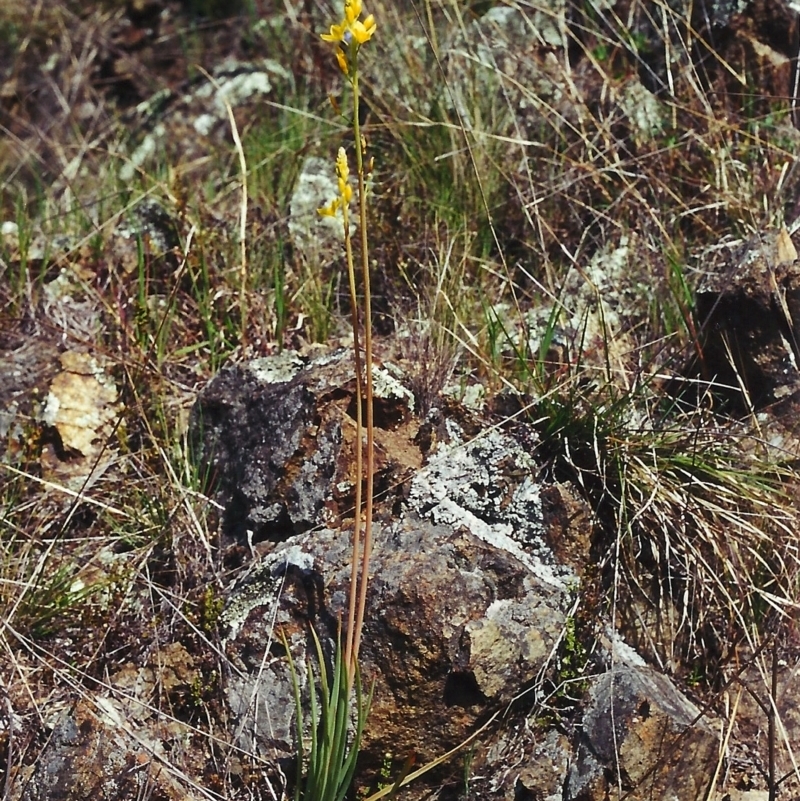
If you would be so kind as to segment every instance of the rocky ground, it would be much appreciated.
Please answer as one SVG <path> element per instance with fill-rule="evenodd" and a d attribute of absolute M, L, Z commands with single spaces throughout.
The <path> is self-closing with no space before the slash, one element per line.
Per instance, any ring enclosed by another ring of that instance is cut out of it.
<path fill-rule="evenodd" d="M 374 692 L 353 798 L 383 798 L 399 776 L 398 799 L 788 799 L 798 795 L 797 638 L 800 260 L 796 248 L 799 135 L 791 123 L 796 14 L 777 0 L 740 3 L 437 2 L 369 5 L 379 29 L 364 58 L 364 132 L 374 160 L 369 225 L 376 307 L 376 536 L 361 666 Z M 324 4 L 146 0 L 12 4 L 0 0 L 0 620 L 0 783 L 4 799 L 279 799 L 293 795 L 297 744 L 291 658 L 308 705 L 312 625 L 329 657 L 346 604 L 355 485 L 355 409 L 348 294 L 338 233 L 315 214 L 336 192 L 332 158 L 349 140 L 341 82 L 330 48 L 318 39 L 340 12 Z"/>

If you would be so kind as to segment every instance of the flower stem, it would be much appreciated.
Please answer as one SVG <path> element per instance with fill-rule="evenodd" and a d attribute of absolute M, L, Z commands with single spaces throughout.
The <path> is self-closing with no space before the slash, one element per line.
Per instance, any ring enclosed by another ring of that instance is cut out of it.
<path fill-rule="evenodd" d="M 374 479 L 374 430 L 371 301 L 366 204 L 366 184 L 364 170 L 364 151 L 359 118 L 359 89 L 357 65 L 354 65 L 352 81 L 353 97 L 353 124 L 358 182 L 361 243 L 361 259 L 364 300 L 363 305 L 364 318 L 365 372 L 366 430 L 367 435 L 366 456 L 366 499 L 363 546 L 356 612 L 356 619 L 350 670 L 354 673 L 359 653 L 364 619 L 369 573 L 369 564 L 372 547 L 372 530 Z M 351 584 L 351 596 L 356 586 Z M 362 448 L 360 439 L 357 447 Z"/>
<path fill-rule="evenodd" d="M 353 333 L 353 347 L 356 382 L 356 423 L 355 452 L 356 466 L 355 495 L 350 592 L 348 614 L 348 622 L 345 647 L 345 663 L 350 679 L 354 674 L 355 659 L 354 650 L 354 638 L 356 626 L 356 588 L 358 578 L 362 512 L 362 485 L 363 463 L 362 443 L 363 435 L 363 384 L 359 329 L 359 310 L 357 300 L 355 272 L 347 204 L 343 204 L 343 222 L 351 306 L 351 322 Z"/>

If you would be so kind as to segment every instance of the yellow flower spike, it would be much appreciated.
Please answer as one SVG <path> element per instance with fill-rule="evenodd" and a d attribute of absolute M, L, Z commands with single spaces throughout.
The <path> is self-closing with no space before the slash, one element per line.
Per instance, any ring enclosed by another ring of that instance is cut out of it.
<path fill-rule="evenodd" d="M 343 146 L 338 149 L 336 164 L 336 172 L 339 179 L 346 182 L 349 176 L 349 167 L 346 152 Z"/>

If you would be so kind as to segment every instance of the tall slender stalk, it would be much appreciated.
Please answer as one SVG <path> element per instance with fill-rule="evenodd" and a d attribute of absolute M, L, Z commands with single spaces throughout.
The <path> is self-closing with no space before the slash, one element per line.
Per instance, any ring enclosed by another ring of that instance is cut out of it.
<path fill-rule="evenodd" d="M 358 73 L 355 69 L 352 81 L 353 95 L 353 122 L 358 184 L 361 243 L 361 262 L 364 299 L 363 303 L 365 336 L 365 389 L 366 413 L 366 500 L 363 547 L 358 592 L 357 614 L 352 652 L 348 664 L 352 671 L 358 659 L 364 620 L 369 573 L 369 565 L 372 547 L 372 531 L 374 484 L 374 427 L 371 295 L 366 207 L 366 184 L 364 166 L 364 141 L 361 134 L 359 115 L 359 94 Z M 355 585 L 351 579 L 351 597 L 355 591 Z M 359 439 L 359 451 L 362 444 Z"/>
<path fill-rule="evenodd" d="M 360 538 L 362 513 L 363 435 L 363 376 L 360 348 L 360 329 L 354 263 L 351 238 L 349 234 L 349 214 L 346 204 L 343 208 L 343 223 L 345 231 L 345 244 L 351 307 L 351 323 L 353 331 L 353 350 L 356 382 L 356 422 L 355 451 L 356 467 L 354 520 L 348 617 L 345 651 L 345 662 L 348 673 L 352 676 L 355 663 L 354 648 L 355 622 L 357 618 L 356 607 L 357 594 L 355 589 L 359 571 Z M 368 372 L 371 379 L 371 371 L 368 366 Z"/>
<path fill-rule="evenodd" d="M 312 629 L 320 672 L 310 699 L 311 744 L 307 754 L 303 746 L 302 708 L 297 672 L 290 658 L 290 666 L 295 693 L 298 749 L 298 780 L 295 798 L 299 801 L 343 801 L 352 782 L 372 694 L 365 698 L 362 690 L 359 666 L 359 654 L 366 602 L 371 550 L 374 483 L 374 436 L 371 303 L 368 245 L 366 182 L 364 164 L 364 143 L 359 124 L 358 50 L 374 34 L 376 26 L 372 15 L 361 21 L 362 0 L 344 0 L 344 19 L 321 38 L 338 44 L 336 55 L 339 67 L 351 84 L 353 96 L 353 124 L 357 170 L 362 278 L 364 291 L 363 306 L 359 307 L 349 211 L 353 190 L 349 182 L 349 167 L 345 148 L 339 148 L 336 161 L 338 195 L 318 212 L 324 216 L 341 217 L 350 292 L 356 395 L 356 434 L 355 453 L 356 467 L 355 506 L 346 641 L 343 649 L 339 630 L 330 677 L 327 672 L 320 642 Z M 355 685 L 356 723 L 351 730 L 352 692 Z M 360 315 L 364 321 L 364 361 L 361 356 Z M 362 505 L 364 490 L 366 497 L 362 540 Z M 307 668 L 311 677 L 315 673 L 309 660 Z M 366 428 L 366 454 L 363 433 Z M 364 404 L 366 408 L 366 427 L 364 422 Z M 366 481 L 362 487 L 366 463 Z"/>
<path fill-rule="evenodd" d="M 362 0 L 344 0 L 344 17 L 338 25 L 332 25 L 329 34 L 322 34 L 323 40 L 339 44 L 336 55 L 339 67 L 352 87 L 353 123 L 357 172 L 363 297 L 364 343 L 365 347 L 363 377 L 360 353 L 358 306 L 348 208 L 352 196 L 346 152 L 340 147 L 337 163 L 339 196 L 320 212 L 334 217 L 341 207 L 350 287 L 357 396 L 356 466 L 356 496 L 347 633 L 345 651 L 345 664 L 351 684 L 356 673 L 364 620 L 371 554 L 374 482 L 374 434 L 371 301 L 367 217 L 367 204 L 364 159 L 366 144 L 361 132 L 359 115 L 360 109 L 358 58 L 360 47 L 371 39 L 377 28 L 372 14 L 361 20 Z M 366 461 L 364 526 L 363 543 L 361 538 L 362 496 L 361 482 Z M 366 405 L 366 451 L 364 455 L 362 402 Z"/>

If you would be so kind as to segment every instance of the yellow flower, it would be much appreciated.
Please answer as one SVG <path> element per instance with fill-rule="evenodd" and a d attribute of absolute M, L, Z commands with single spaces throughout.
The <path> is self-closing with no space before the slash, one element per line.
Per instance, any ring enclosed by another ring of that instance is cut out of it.
<path fill-rule="evenodd" d="M 345 53 L 340 47 L 336 52 L 336 56 L 338 64 L 341 70 L 345 75 L 349 75 L 349 68 Z"/>
<path fill-rule="evenodd" d="M 336 217 L 339 206 L 341 202 L 340 198 L 336 198 L 327 205 L 321 208 L 317 209 L 317 213 L 321 216 L 326 217 Z"/>
<path fill-rule="evenodd" d="M 321 38 L 325 41 L 332 42 L 343 42 L 348 29 L 348 27 L 345 19 L 340 25 L 332 25 L 330 29 L 330 34 L 321 34 Z"/>
<path fill-rule="evenodd" d="M 345 0 L 344 7 L 345 19 L 351 26 L 361 14 L 362 8 L 362 4 L 361 0 Z"/>
<path fill-rule="evenodd" d="M 369 15 L 363 22 L 356 20 L 352 23 L 350 30 L 355 41 L 360 45 L 370 40 L 375 32 L 376 28 L 376 23 L 373 15 Z"/>
<path fill-rule="evenodd" d="M 373 15 L 368 15 L 362 22 L 359 18 L 362 12 L 362 0 L 345 0 L 344 9 L 344 17 L 340 23 L 332 25 L 328 34 L 322 34 L 321 37 L 324 41 L 341 43 L 348 47 L 353 42 L 360 46 L 371 39 L 376 30 L 376 23 Z M 340 58 L 339 63 L 341 68 L 342 62 Z"/>

